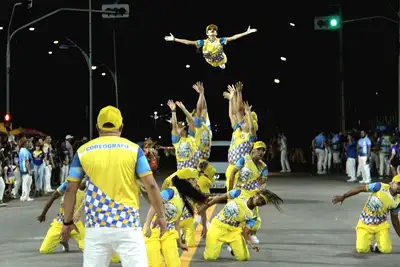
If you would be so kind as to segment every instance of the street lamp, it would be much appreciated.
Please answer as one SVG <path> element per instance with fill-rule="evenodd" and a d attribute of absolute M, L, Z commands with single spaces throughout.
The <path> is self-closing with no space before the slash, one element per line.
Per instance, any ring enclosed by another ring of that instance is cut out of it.
<path fill-rule="evenodd" d="M 71 39 L 67 38 L 65 39 L 71 44 L 63 44 L 58 47 L 61 49 L 65 49 L 74 48 L 78 49 L 84 58 L 85 58 L 89 72 L 89 125 L 90 129 L 89 134 L 91 140 L 93 137 L 93 100 L 92 102 L 93 96 L 93 79 L 92 68 L 91 59 L 85 51 L 73 41 Z"/>
<path fill-rule="evenodd" d="M 54 53 L 52 51 L 48 51 L 48 54 L 51 55 Z"/>
<path fill-rule="evenodd" d="M 3 30 L 3 28 L 4 27 L 0 26 L 0 30 Z"/>
<path fill-rule="evenodd" d="M 58 44 L 59 42 L 60 41 L 56 40 L 52 42 L 55 44 Z"/>
<path fill-rule="evenodd" d="M 30 27 L 29 30 L 30 31 L 34 31 L 36 29 L 34 27 Z"/>
<path fill-rule="evenodd" d="M 112 78 L 114 82 L 115 90 L 115 95 L 116 101 L 115 99 L 116 107 L 119 108 L 119 104 L 118 87 L 118 79 L 117 74 L 113 71 L 105 64 L 99 64 L 101 65 L 96 65 L 92 66 L 92 70 L 95 70 L 101 67 L 104 67 L 108 71 Z M 104 72 L 101 73 L 102 76 L 106 76 L 106 73 Z"/>
<path fill-rule="evenodd" d="M 280 57 L 281 61 L 286 61 L 286 57 Z"/>

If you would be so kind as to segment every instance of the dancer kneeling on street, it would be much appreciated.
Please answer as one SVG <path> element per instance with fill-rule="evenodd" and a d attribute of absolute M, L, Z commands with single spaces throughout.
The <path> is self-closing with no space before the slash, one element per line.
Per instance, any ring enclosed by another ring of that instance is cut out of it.
<path fill-rule="evenodd" d="M 210 226 L 207 232 L 205 249 L 204 254 L 204 259 L 209 261 L 218 259 L 223 244 L 226 243 L 231 247 L 236 260 L 241 261 L 246 261 L 250 259 L 250 254 L 246 244 L 250 245 L 254 250 L 259 251 L 259 246 L 251 242 L 250 233 L 257 221 L 254 212 L 256 208 L 266 205 L 268 203 L 273 203 L 277 209 L 281 211 L 280 205 L 283 201 L 280 197 L 267 189 L 263 189 L 250 198 L 242 194 L 242 190 L 238 189 L 234 189 L 225 194 L 216 197 L 200 208 L 198 212 L 203 212 L 209 207 L 217 203 L 229 201 L 215 218 L 212 221 Z"/>
<path fill-rule="evenodd" d="M 398 216 L 400 208 L 400 198 L 398 194 L 400 193 L 400 175 L 393 177 L 392 182 L 388 184 L 378 182 L 360 186 L 353 189 L 342 195 L 334 196 L 332 200 L 333 204 L 341 203 L 342 204 L 345 199 L 363 192 L 367 192 L 371 193 L 363 209 L 356 227 L 356 249 L 358 253 L 367 253 L 371 251 L 383 253 L 391 253 L 392 247 L 389 230 L 390 226 L 387 219 L 390 211 L 390 213 L 392 224 L 398 236 L 400 236 L 400 224 Z M 372 241 L 375 236 L 376 243 L 372 246 Z"/>

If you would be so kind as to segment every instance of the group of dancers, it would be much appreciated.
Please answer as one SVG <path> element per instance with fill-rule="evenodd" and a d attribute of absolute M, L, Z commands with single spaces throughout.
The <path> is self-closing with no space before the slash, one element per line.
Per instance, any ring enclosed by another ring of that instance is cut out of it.
<path fill-rule="evenodd" d="M 262 160 L 266 151 L 266 146 L 264 142 L 256 140 L 256 133 L 258 129 L 258 119 L 256 113 L 251 111 L 251 106 L 242 99 L 243 84 L 239 82 L 234 86 L 228 86 L 228 91 L 222 95 L 229 101 L 229 115 L 233 129 L 232 142 L 228 152 L 229 167 L 226 172 L 228 193 L 209 198 L 210 188 L 216 172 L 214 167 L 208 161 L 211 152 L 211 141 L 212 137 L 203 84 L 199 82 L 192 86 L 198 94 L 196 109 L 191 112 L 186 108 L 182 102 L 169 100 L 168 105 L 171 111 L 172 141 L 176 151 L 177 171 L 165 179 L 161 189 L 161 195 L 164 202 L 165 216 L 168 223 L 168 230 L 161 237 L 159 227 L 153 227 L 157 217 L 153 208 L 149 209 L 143 229 L 145 237 L 149 266 L 161 266 L 164 260 L 166 267 L 180 266 L 179 247 L 183 250 L 196 246 L 195 233 L 196 215 L 201 217 L 202 229 L 202 235 L 205 239 L 204 260 L 215 260 L 219 257 L 221 249 L 224 243 L 228 245 L 233 256 L 240 261 L 250 260 L 249 246 L 255 250 L 259 250 L 259 242 L 256 233 L 260 226 L 259 207 L 272 202 L 279 210 L 279 204 L 284 201 L 266 188 L 268 172 L 267 166 Z M 206 216 L 206 209 L 216 204 L 227 202 L 223 209 L 208 223 Z M 178 108 L 185 114 L 186 122 L 178 121 L 176 113 Z M 142 189 L 142 194 L 146 199 L 146 192 Z"/>

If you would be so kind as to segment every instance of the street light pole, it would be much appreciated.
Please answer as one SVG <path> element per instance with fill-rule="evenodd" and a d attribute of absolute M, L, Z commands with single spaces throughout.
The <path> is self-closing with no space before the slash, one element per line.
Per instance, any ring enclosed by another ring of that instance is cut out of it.
<path fill-rule="evenodd" d="M 112 71 L 106 64 L 99 64 L 101 65 L 97 65 L 96 68 L 103 67 L 105 67 L 111 76 L 113 80 L 115 89 L 115 93 L 116 101 L 115 99 L 116 107 L 119 108 L 119 104 L 118 89 L 118 82 L 117 73 Z"/>
<path fill-rule="evenodd" d="M 11 58 L 10 43 L 11 39 L 10 34 L 12 23 L 13 18 L 15 10 L 16 7 L 22 4 L 23 3 L 15 3 L 13 6 L 8 26 L 7 37 L 6 59 L 6 107 L 6 113 L 10 113 L 10 92 L 9 88 L 10 82 L 10 76 Z"/>
<path fill-rule="evenodd" d="M 7 112 L 10 112 L 10 80 L 11 58 L 11 52 L 10 48 L 12 39 L 15 34 L 24 29 L 36 23 L 56 14 L 62 11 L 79 12 L 89 12 L 89 14 L 93 13 L 112 14 L 116 13 L 111 11 L 95 10 L 87 9 L 65 8 L 61 8 L 53 11 L 28 23 L 23 25 L 15 30 L 10 34 L 11 25 L 11 21 L 14 13 L 15 7 L 22 3 L 17 3 L 13 6 L 11 18 L 9 22 L 8 32 L 7 36 L 6 55 L 6 108 Z M 90 44 L 91 42 L 91 30 L 90 32 Z M 90 6 L 91 8 L 91 3 Z M 91 122 L 92 124 L 92 119 Z"/>
<path fill-rule="evenodd" d="M 89 23 L 88 21 L 89 27 L 89 55 L 88 59 L 89 59 L 88 65 L 89 69 L 89 128 L 90 126 L 89 136 L 90 140 L 93 139 L 93 80 L 92 59 L 92 12 L 89 12 Z M 92 8 L 92 4 L 91 0 L 87 0 L 89 1 L 89 10 L 93 9 Z"/>
<path fill-rule="evenodd" d="M 114 81 L 115 87 L 116 106 L 118 108 L 119 108 L 119 104 L 118 87 L 118 82 L 117 67 L 117 63 L 116 46 L 116 32 L 114 28 L 113 33 L 113 40 L 114 58 L 114 70 L 113 74 L 109 68 L 110 73 L 112 73 Z"/>
<path fill-rule="evenodd" d="M 346 111 L 345 104 L 344 78 L 343 63 L 343 27 L 340 27 L 339 32 L 339 60 L 339 71 L 340 83 L 341 111 L 341 116 L 340 114 L 341 120 L 341 126 L 340 124 L 341 132 L 344 134 L 346 130 L 346 122 L 345 109 Z M 339 7 L 339 14 L 340 20 L 342 17 L 342 10 L 340 5 Z"/>

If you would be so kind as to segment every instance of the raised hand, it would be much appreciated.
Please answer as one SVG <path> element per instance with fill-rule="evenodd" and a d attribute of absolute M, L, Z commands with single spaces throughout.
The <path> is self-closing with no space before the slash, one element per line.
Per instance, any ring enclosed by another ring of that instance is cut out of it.
<path fill-rule="evenodd" d="M 234 85 L 228 85 L 228 90 L 231 95 L 234 95 L 236 92 L 236 87 L 235 89 Z"/>
<path fill-rule="evenodd" d="M 257 29 L 254 29 L 253 27 L 253 29 L 249 26 L 246 32 L 249 34 L 257 32 Z M 172 34 L 171 35 L 172 37 Z"/>
<path fill-rule="evenodd" d="M 164 39 L 167 41 L 174 41 L 175 39 L 173 35 L 172 34 L 171 32 L 169 36 L 165 36 Z"/>
<path fill-rule="evenodd" d="M 232 99 L 232 95 L 228 92 L 224 91 L 226 92 L 223 92 L 223 97 L 228 100 L 231 100 Z"/>
<path fill-rule="evenodd" d="M 242 104 L 244 104 L 244 109 L 246 114 L 250 114 L 251 112 L 251 108 L 253 107 L 249 105 L 247 101 L 246 101 Z"/>
<path fill-rule="evenodd" d="M 243 83 L 239 81 L 239 83 L 238 81 L 235 85 L 236 90 L 238 91 L 242 91 L 243 89 Z"/>
<path fill-rule="evenodd" d="M 174 101 L 172 100 L 168 100 L 167 104 L 172 111 L 176 109 L 176 105 Z"/>
<path fill-rule="evenodd" d="M 175 104 L 181 109 L 185 109 L 185 107 L 182 102 L 178 101 L 176 101 Z"/>
<path fill-rule="evenodd" d="M 204 93 L 204 89 L 203 84 L 202 82 L 198 82 L 191 87 L 199 93 L 199 94 Z"/>

